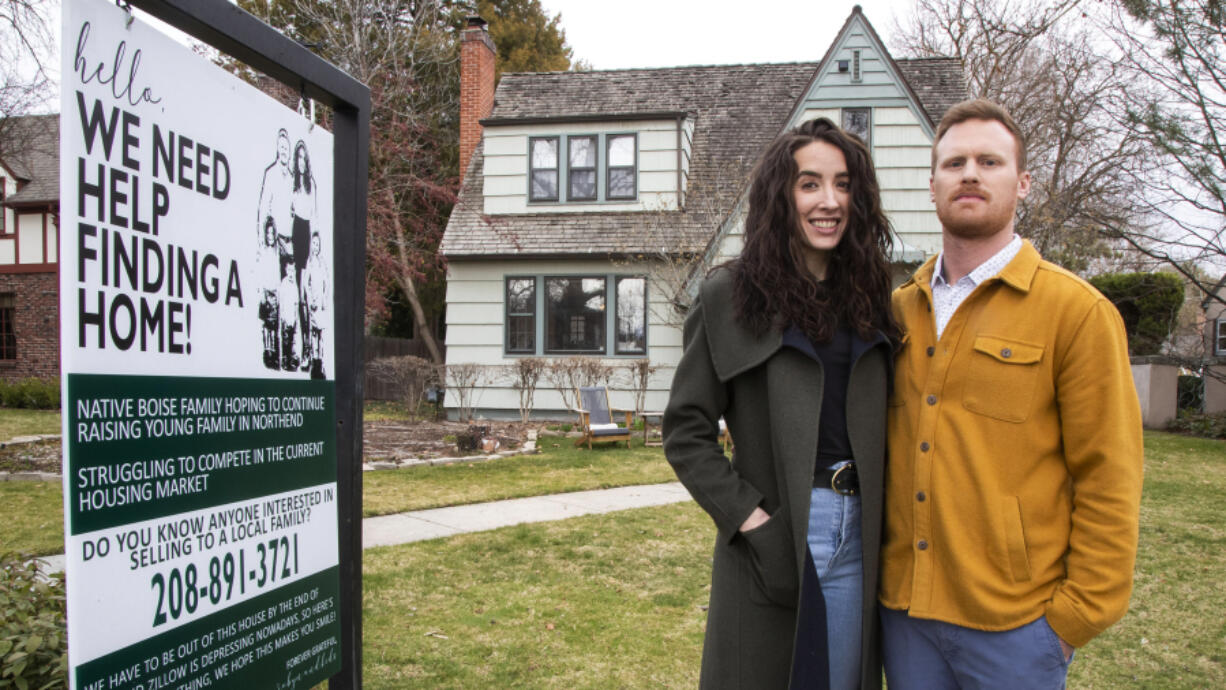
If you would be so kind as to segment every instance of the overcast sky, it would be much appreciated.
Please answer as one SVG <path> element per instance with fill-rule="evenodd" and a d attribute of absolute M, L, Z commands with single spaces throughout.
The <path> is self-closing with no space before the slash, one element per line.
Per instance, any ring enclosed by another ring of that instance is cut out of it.
<path fill-rule="evenodd" d="M 561 14 L 561 24 L 576 59 L 587 61 L 593 69 L 679 66 L 684 65 L 819 61 L 857 3 L 883 40 L 888 45 L 897 14 L 904 16 L 911 11 L 912 0 L 711 0 L 703 2 L 692 0 L 621 0 L 612 4 L 587 0 L 540 0 L 549 15 Z"/>
<path fill-rule="evenodd" d="M 692 65 L 819 61 L 857 3 L 879 34 L 888 45 L 897 17 L 902 18 L 911 11 L 913 0 L 815 0 L 623 0 L 612 4 L 590 0 L 540 0 L 548 15 L 561 14 L 561 24 L 575 59 L 586 61 L 593 69 L 609 69 Z M 58 24 L 60 0 L 44 0 L 54 22 Z M 57 72 L 58 59 L 52 58 L 49 65 Z M 53 111 L 58 104 L 47 105 Z"/>

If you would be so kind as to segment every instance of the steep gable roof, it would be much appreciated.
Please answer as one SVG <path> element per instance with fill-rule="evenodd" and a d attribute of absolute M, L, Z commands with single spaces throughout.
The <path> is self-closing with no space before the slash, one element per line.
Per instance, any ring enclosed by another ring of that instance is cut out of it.
<path fill-rule="evenodd" d="M 669 251 L 680 253 L 701 251 L 722 219 L 726 217 L 752 167 L 764 147 L 777 135 L 812 72 L 813 62 L 769 65 L 703 66 L 594 72 L 514 73 L 504 75 L 495 95 L 495 109 L 486 126 L 525 124 L 543 119 L 565 120 L 598 117 L 610 121 L 657 116 L 664 119 L 683 113 L 694 125 L 685 211 L 562 213 L 484 216 L 482 212 L 483 147 L 478 146 L 440 248 L 447 256 L 554 255 L 601 255 Z M 645 223 L 664 229 L 663 233 L 644 233 Z"/>
<path fill-rule="evenodd" d="M 5 199 L 7 205 L 54 203 L 59 202 L 59 115 L 36 115 L 10 118 L 0 123 L 0 158 L 8 169 L 12 170 L 24 184 L 20 190 Z"/>

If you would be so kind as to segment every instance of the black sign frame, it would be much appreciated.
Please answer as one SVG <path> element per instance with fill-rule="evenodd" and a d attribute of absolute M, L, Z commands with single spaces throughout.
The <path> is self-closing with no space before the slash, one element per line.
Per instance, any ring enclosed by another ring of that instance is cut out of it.
<path fill-rule="evenodd" d="M 338 528 L 341 605 L 341 671 L 328 680 L 331 690 L 349 690 L 361 687 L 362 526 L 361 521 L 362 488 L 361 473 L 362 442 L 364 273 L 371 99 L 369 88 L 309 50 L 226 0 L 127 0 L 129 4 L 289 86 L 306 97 L 329 106 L 333 111 L 334 211 L 335 356 Z"/>

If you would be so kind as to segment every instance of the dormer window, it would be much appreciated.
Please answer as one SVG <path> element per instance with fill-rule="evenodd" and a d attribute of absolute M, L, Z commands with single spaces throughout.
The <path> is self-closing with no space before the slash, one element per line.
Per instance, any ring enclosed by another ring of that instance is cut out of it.
<path fill-rule="evenodd" d="M 530 139 L 530 201 L 557 201 L 559 197 L 558 161 L 559 137 L 541 137 Z"/>
<path fill-rule="evenodd" d="M 597 136 L 573 136 L 568 138 L 569 156 L 568 180 L 569 186 L 568 199 L 573 201 L 580 200 L 595 200 L 597 196 Z"/>
<path fill-rule="evenodd" d="M 599 133 L 595 134 L 566 134 L 554 136 L 529 137 L 529 202 L 558 202 L 565 203 L 588 202 L 612 202 L 635 201 L 638 192 L 637 167 L 637 133 Z M 567 164 L 559 165 L 563 155 Z"/>
<path fill-rule="evenodd" d="M 608 163 L 608 186 L 606 196 L 610 199 L 634 199 L 636 195 L 636 136 L 632 134 L 625 135 L 612 135 L 607 137 L 608 147 L 607 159 Z"/>

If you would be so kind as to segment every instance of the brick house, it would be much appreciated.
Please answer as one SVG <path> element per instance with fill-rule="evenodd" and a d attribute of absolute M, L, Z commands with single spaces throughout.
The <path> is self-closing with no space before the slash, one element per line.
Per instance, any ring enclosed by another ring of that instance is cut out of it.
<path fill-rule="evenodd" d="M 59 195 L 59 115 L 38 115 L 10 118 L 0 122 L 0 241 L 0 379 L 15 380 L 31 377 L 53 379 L 59 377 L 58 250 Z"/>
<path fill-rule="evenodd" d="M 462 183 L 440 247 L 448 262 L 446 362 L 504 366 L 521 357 L 590 356 L 616 368 L 641 357 L 660 367 L 648 386 L 646 409 L 662 409 L 681 349 L 682 292 L 693 293 L 706 268 L 739 254 L 749 173 L 766 145 L 784 130 L 814 117 L 826 117 L 863 137 L 874 155 L 885 208 L 896 232 L 894 260 L 899 277 L 940 248 L 941 228 L 929 198 L 930 149 L 936 125 L 947 108 L 966 97 L 965 78 L 957 59 L 894 60 L 858 5 L 818 62 L 567 72 L 505 74 L 493 92 L 495 52 L 481 20 L 474 18 L 463 34 L 461 136 Z M 519 398 L 505 378 L 487 377 L 473 393 L 476 412 L 491 418 L 516 416 Z M 543 380 L 534 399 L 540 416 L 564 415 L 564 398 Z M 613 389 L 613 406 L 630 407 L 632 393 Z M 668 272 L 679 267 L 689 272 L 679 281 Z"/>

